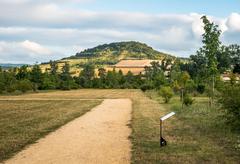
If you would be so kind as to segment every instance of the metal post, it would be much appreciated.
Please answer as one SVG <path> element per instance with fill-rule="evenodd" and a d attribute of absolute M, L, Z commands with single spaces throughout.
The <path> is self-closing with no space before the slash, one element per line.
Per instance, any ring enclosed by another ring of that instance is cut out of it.
<path fill-rule="evenodd" d="M 160 147 L 165 146 L 167 145 L 167 141 L 163 138 L 163 134 L 162 129 L 163 131 L 163 121 L 173 116 L 174 114 L 175 116 L 175 112 L 172 112 L 160 118 L 159 129 L 159 135 Z"/>

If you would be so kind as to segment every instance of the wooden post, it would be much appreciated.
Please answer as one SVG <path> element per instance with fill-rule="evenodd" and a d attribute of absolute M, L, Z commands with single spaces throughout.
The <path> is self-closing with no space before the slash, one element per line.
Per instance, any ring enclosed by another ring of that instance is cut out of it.
<path fill-rule="evenodd" d="M 181 94 L 182 104 L 182 108 L 183 110 L 184 102 L 184 92 L 183 94 L 184 89 L 182 87 L 181 89 Z"/>

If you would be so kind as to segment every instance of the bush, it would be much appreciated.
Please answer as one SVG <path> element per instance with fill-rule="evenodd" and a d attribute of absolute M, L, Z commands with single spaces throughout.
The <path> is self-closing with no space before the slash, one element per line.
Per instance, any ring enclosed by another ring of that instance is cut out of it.
<path fill-rule="evenodd" d="M 219 102 L 222 104 L 222 108 L 226 111 L 226 115 L 225 115 L 227 122 L 231 125 L 233 129 L 238 130 L 240 130 L 240 85 L 238 84 L 231 86 L 230 85 L 226 85 L 223 93 L 222 94 Z"/>
<path fill-rule="evenodd" d="M 6 87 L 6 91 L 10 93 L 15 92 L 16 91 L 18 87 L 17 84 L 13 83 L 15 84 L 11 84 Z"/>
<path fill-rule="evenodd" d="M 205 85 L 203 84 L 199 84 L 198 83 L 197 88 L 198 93 L 203 94 L 205 91 Z"/>
<path fill-rule="evenodd" d="M 195 99 L 193 99 L 187 94 L 186 94 L 183 99 L 183 104 L 187 106 L 189 106 L 193 104 L 194 100 Z"/>
<path fill-rule="evenodd" d="M 5 84 L 4 83 L 0 81 L 0 93 L 2 93 L 5 89 Z"/>
<path fill-rule="evenodd" d="M 140 88 L 144 93 L 146 90 L 150 90 L 154 88 L 154 87 L 151 83 L 147 83 L 142 85 L 141 86 Z"/>
<path fill-rule="evenodd" d="M 33 88 L 32 83 L 28 80 L 22 80 L 18 82 L 18 87 L 16 88 L 24 93 L 27 91 L 34 89 Z"/>
<path fill-rule="evenodd" d="M 167 103 L 168 103 L 173 96 L 174 94 L 172 88 L 168 87 L 162 87 L 159 92 L 159 95 L 163 97 L 166 104 Z"/>

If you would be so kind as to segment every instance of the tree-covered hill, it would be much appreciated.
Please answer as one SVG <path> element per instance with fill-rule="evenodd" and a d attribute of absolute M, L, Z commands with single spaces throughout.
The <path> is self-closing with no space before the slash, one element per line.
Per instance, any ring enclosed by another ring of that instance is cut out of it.
<path fill-rule="evenodd" d="M 100 45 L 96 47 L 84 50 L 84 51 L 76 53 L 76 55 L 74 56 L 69 57 L 70 59 L 83 58 L 92 58 L 107 57 L 121 59 L 131 58 L 144 59 L 161 59 L 165 57 L 173 57 L 171 55 L 154 50 L 154 49 L 146 44 L 134 41 L 131 41 L 127 42 L 119 42 L 107 44 Z"/>

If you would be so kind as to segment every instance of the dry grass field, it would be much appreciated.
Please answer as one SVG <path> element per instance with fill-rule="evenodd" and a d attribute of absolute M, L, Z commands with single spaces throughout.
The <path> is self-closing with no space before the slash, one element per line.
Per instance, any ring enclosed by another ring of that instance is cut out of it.
<path fill-rule="evenodd" d="M 0 123 L 1 129 L 5 129 L 4 133 L 10 133 L 7 139 L 1 135 L 0 144 L 2 146 L 0 151 L 7 147 L 4 141 L 9 140 L 8 144 L 12 145 L 7 152 L 11 152 L 14 148 L 14 139 L 10 137 L 15 135 L 16 130 L 20 123 L 27 121 L 29 118 L 33 122 L 42 122 L 36 126 L 28 125 L 33 131 L 43 126 L 41 124 L 48 125 L 52 122 L 39 121 L 37 114 L 18 117 L 19 123 L 13 123 L 10 129 L 7 124 L 15 117 L 13 114 L 8 114 L 7 109 L 11 109 L 12 103 L 17 103 L 22 102 L 22 104 L 35 103 L 30 101 L 32 99 L 38 102 L 31 109 L 26 105 L 19 104 L 10 110 L 14 114 L 16 109 L 23 109 L 29 112 L 33 110 L 42 113 L 48 109 L 52 101 L 58 101 L 65 104 L 52 103 L 57 108 L 63 108 L 67 111 L 78 104 L 83 104 L 87 103 L 87 109 L 98 104 L 101 99 L 110 98 L 130 98 L 133 104 L 133 108 L 131 124 L 129 125 L 132 129 L 132 134 L 130 137 L 132 144 L 132 163 L 207 163 L 239 163 L 240 159 L 240 149 L 238 146 L 240 139 L 239 134 L 231 133 L 221 120 L 221 113 L 216 109 L 206 109 L 206 98 L 197 98 L 193 106 L 182 111 L 179 102 L 178 97 L 174 98 L 169 104 L 163 104 L 161 98 L 157 96 L 154 92 L 145 94 L 139 90 L 121 90 L 81 89 L 83 90 L 63 91 L 56 91 L 47 93 L 29 94 L 18 96 L 0 96 L 1 102 L 6 107 L 2 108 L 1 119 Z M 168 142 L 168 146 L 161 148 L 159 146 L 159 117 L 173 110 L 177 112 L 175 116 L 164 123 L 164 137 Z M 23 133 L 18 133 L 18 136 L 37 138 L 42 137 L 35 133 L 30 134 L 28 131 Z M 50 128 L 51 130 L 44 131 L 44 135 L 54 128 Z M 60 114 L 61 118 L 65 118 L 65 114 Z M 6 101 L 6 99 L 12 99 L 12 101 Z M 24 142 L 24 146 L 30 143 Z M 83 99 L 93 99 L 87 101 Z M 51 115 L 53 120 L 56 118 Z M 91 101 L 90 106 L 88 101 Z"/>
<path fill-rule="evenodd" d="M 18 100 L 14 100 L 9 97 L 7 98 L 11 100 L 5 100 L 1 97 L 0 104 L 0 162 L 5 159 L 9 158 L 16 152 L 20 150 L 29 144 L 34 143 L 38 139 L 53 131 L 61 126 L 74 119 L 82 115 L 93 108 L 95 106 L 101 103 L 101 100 L 70 100 L 50 100 L 23 100 L 20 95 Z M 41 96 L 38 97 L 41 98 Z"/>

